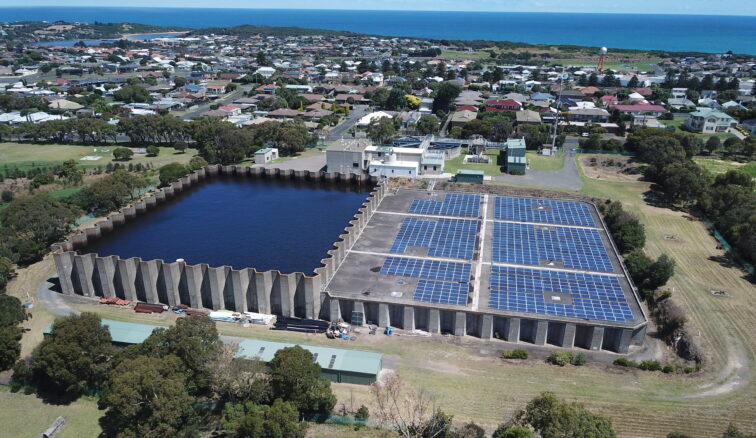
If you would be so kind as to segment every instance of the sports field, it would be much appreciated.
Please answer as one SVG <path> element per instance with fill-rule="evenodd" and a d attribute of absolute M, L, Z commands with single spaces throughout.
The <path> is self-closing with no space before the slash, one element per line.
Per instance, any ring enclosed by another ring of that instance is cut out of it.
<path fill-rule="evenodd" d="M 4 172 L 6 168 L 17 168 L 23 170 L 28 170 L 35 167 L 49 167 L 70 159 L 76 160 L 79 165 L 86 168 L 104 167 L 109 163 L 114 162 L 112 152 L 118 145 L 109 144 L 104 146 L 88 146 L 49 144 L 39 144 L 4 142 L 0 144 L 0 172 Z M 117 162 L 121 164 L 136 164 L 140 163 L 144 165 L 150 163 L 156 168 L 171 162 L 188 163 L 197 151 L 189 148 L 184 154 L 178 154 L 173 148 L 161 147 L 159 156 L 149 157 L 145 155 L 136 155 L 130 160 Z M 87 161 L 86 157 L 99 157 L 101 158 Z"/>

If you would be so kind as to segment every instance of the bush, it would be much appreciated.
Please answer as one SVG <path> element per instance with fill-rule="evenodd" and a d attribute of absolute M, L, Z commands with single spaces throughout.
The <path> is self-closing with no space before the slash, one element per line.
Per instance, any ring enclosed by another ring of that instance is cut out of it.
<path fill-rule="evenodd" d="M 672 373 L 673 373 L 676 371 L 675 366 L 667 364 L 669 365 L 664 365 L 662 369 L 662 372 L 667 374 Z"/>
<path fill-rule="evenodd" d="M 13 199 L 14 195 L 12 191 L 8 190 L 3 190 L 0 199 L 4 202 L 11 202 Z"/>
<path fill-rule="evenodd" d="M 659 361 L 653 360 L 643 360 L 638 366 L 638 368 L 642 370 L 653 371 L 659 371 L 663 368 L 662 367 Z"/>
<path fill-rule="evenodd" d="M 587 359 L 584 353 L 577 353 L 579 354 L 575 355 L 573 360 L 572 361 L 572 365 L 577 366 L 582 366 L 586 364 L 587 363 Z"/>
<path fill-rule="evenodd" d="M 528 353 L 526 350 L 522 349 L 513 349 L 515 350 L 511 350 L 502 352 L 502 358 L 507 359 L 527 359 L 528 357 Z"/>
<path fill-rule="evenodd" d="M 525 171 L 521 169 L 510 169 L 508 173 L 512 175 L 516 175 L 518 176 L 525 175 Z"/>
<path fill-rule="evenodd" d="M 158 156 L 160 152 L 160 148 L 156 146 L 153 145 L 146 147 L 146 151 L 148 156 L 154 157 Z"/>
<path fill-rule="evenodd" d="M 196 156 L 190 159 L 188 166 L 191 171 L 197 170 L 206 166 L 208 166 L 208 162 L 203 158 L 198 156 Z"/>
<path fill-rule="evenodd" d="M 695 368 L 691 367 L 685 367 L 683 370 L 684 373 L 686 374 L 690 374 L 694 372 L 695 370 Z"/>
<path fill-rule="evenodd" d="M 562 367 L 572 362 L 574 358 L 573 353 L 564 351 L 555 352 L 548 356 L 547 361 L 552 364 L 557 365 Z"/>
<path fill-rule="evenodd" d="M 369 418 L 369 410 L 365 405 L 361 405 L 359 409 L 357 411 L 355 415 L 356 418 L 360 419 L 365 420 Z"/>
<path fill-rule="evenodd" d="M 626 358 L 618 358 L 612 363 L 615 365 L 624 367 L 635 368 L 639 365 L 635 362 Z"/>
<path fill-rule="evenodd" d="M 174 162 L 161 167 L 159 170 L 159 178 L 161 185 L 165 186 L 178 179 L 186 175 L 190 171 L 187 167 L 179 163 Z"/>
<path fill-rule="evenodd" d="M 185 152 L 188 147 L 188 146 L 187 142 L 183 141 L 178 141 L 174 144 L 174 148 L 177 152 L 181 153 L 185 153 Z"/>

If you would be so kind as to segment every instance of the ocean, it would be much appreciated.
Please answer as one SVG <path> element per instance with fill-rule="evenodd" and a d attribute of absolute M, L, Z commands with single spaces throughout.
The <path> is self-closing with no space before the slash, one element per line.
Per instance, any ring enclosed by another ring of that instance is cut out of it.
<path fill-rule="evenodd" d="M 631 14 L 466 12 L 330 10 L 233 9 L 87 7 L 6 7 L 0 8 L 0 21 L 48 20 L 118 22 L 133 22 L 158 25 L 194 28 L 207 27 L 225 27 L 243 24 L 301 27 L 351 31 L 371 34 L 455 40 L 491 40 L 546 44 L 597 46 L 616 48 L 722 53 L 730 50 L 736 53 L 756 54 L 756 16 L 651 15 Z"/>

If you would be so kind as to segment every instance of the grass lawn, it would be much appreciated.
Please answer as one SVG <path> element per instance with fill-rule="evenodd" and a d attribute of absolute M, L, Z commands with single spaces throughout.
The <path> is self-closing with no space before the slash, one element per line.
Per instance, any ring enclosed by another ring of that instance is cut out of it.
<path fill-rule="evenodd" d="M 491 163 L 485 164 L 469 164 L 463 163 L 467 150 L 468 149 L 462 149 L 460 155 L 452 159 L 445 161 L 444 173 L 456 174 L 458 170 L 462 169 L 473 170 L 483 170 L 487 176 L 495 176 L 504 174 L 500 166 L 496 164 L 497 159 L 500 151 L 496 150 L 489 150 L 484 153 L 492 158 Z"/>
<path fill-rule="evenodd" d="M 78 192 L 84 188 L 84 186 L 77 186 L 49 192 L 50 195 L 55 198 L 64 198 L 74 194 Z"/>
<path fill-rule="evenodd" d="M 315 147 L 305 149 L 303 152 L 302 152 L 292 156 L 282 157 L 272 161 L 268 164 L 273 164 L 280 163 L 296 159 L 317 156 L 324 153 L 322 149 Z M 255 165 L 254 157 L 244 159 L 239 165 Z"/>
<path fill-rule="evenodd" d="M 756 179 L 756 162 L 752 162 L 745 164 L 727 160 L 722 160 L 706 158 L 692 158 L 696 163 L 710 172 L 715 174 L 728 172 L 727 171 L 736 169 L 747 173 Z"/>
<path fill-rule="evenodd" d="M 490 55 L 487 51 L 476 51 L 472 52 L 464 51 L 459 51 L 443 50 L 438 58 L 453 59 L 471 59 L 475 60 L 480 59 L 489 59 Z"/>
<path fill-rule="evenodd" d="M 564 152 L 559 153 L 557 157 L 551 156 L 546 156 L 538 154 L 536 151 L 527 151 L 526 155 L 530 168 L 534 170 L 558 170 L 564 167 L 565 159 Z"/>
<path fill-rule="evenodd" d="M 4 171 L 5 166 L 26 170 L 37 167 L 44 167 L 56 165 L 70 159 L 76 160 L 79 165 L 85 168 L 95 168 L 113 162 L 112 151 L 117 145 L 110 144 L 103 146 L 85 146 L 50 144 L 37 144 L 0 142 L 0 172 Z M 118 162 L 122 164 L 136 164 L 140 163 L 144 165 L 151 163 L 155 168 L 174 161 L 186 164 L 195 154 L 197 150 L 189 149 L 184 154 L 178 154 L 173 148 L 161 147 L 159 156 L 149 157 L 142 155 L 134 156 L 131 160 Z M 84 156 L 101 156 L 100 160 L 92 161 L 80 160 Z M 102 149 L 109 149 L 109 152 L 102 152 Z"/>
<path fill-rule="evenodd" d="M 617 71 L 653 71 L 652 64 L 658 64 L 662 60 L 657 58 L 652 58 L 648 59 L 636 59 L 624 61 L 620 60 L 613 60 L 609 59 L 605 64 L 605 68 Z M 558 64 L 568 66 L 572 65 L 579 66 L 583 66 L 587 65 L 595 67 L 598 61 L 598 55 L 594 58 L 572 58 L 554 59 L 550 60 L 550 65 Z"/>
<path fill-rule="evenodd" d="M 104 411 L 98 410 L 96 399 L 84 397 L 68 405 L 53 405 L 45 403 L 35 395 L 25 395 L 21 393 L 11 393 L 8 387 L 0 386 L 0 424 L 2 424 L 2 436 L 18 438 L 38 438 L 53 422 L 58 416 L 63 416 L 68 423 L 56 437 L 63 438 L 84 438 L 88 437 L 97 438 L 101 431 L 98 421 Z"/>

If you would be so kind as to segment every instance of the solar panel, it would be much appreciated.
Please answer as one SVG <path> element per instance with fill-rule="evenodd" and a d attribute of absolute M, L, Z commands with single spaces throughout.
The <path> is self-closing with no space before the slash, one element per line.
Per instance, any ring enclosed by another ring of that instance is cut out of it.
<path fill-rule="evenodd" d="M 493 309 L 598 320 L 617 321 L 632 320 L 633 316 L 617 277 L 601 275 L 492 266 L 489 300 L 489 307 Z M 550 292 L 569 294 L 569 302 L 561 303 L 548 299 Z"/>
<path fill-rule="evenodd" d="M 388 275 L 392 275 L 435 280 L 441 280 L 459 282 L 469 282 L 471 277 L 471 265 L 466 263 L 461 263 L 422 259 L 417 259 L 394 257 L 387 257 L 380 271 L 381 274 Z"/>
<path fill-rule="evenodd" d="M 495 222 L 494 227 L 492 247 L 492 257 L 494 262 L 530 265 L 541 265 L 550 261 L 561 263 L 568 268 L 602 272 L 613 272 L 614 268 L 610 259 L 598 230 L 594 229 L 558 227 L 545 228 L 529 224 L 522 224 L 506 222 Z"/>
<path fill-rule="evenodd" d="M 551 224 L 587 226 L 595 227 L 596 224 L 591 214 L 589 206 L 581 202 L 527 198 L 496 197 L 494 219 Z"/>
<path fill-rule="evenodd" d="M 428 247 L 428 255 L 432 257 L 440 257 L 464 259 L 473 259 L 478 231 L 480 225 L 479 221 L 443 218 L 433 221 L 415 218 L 405 218 L 389 252 L 401 254 L 405 253 L 407 246 Z"/>
<path fill-rule="evenodd" d="M 413 299 L 417 301 L 456 305 L 463 306 L 467 304 L 469 288 L 469 284 L 464 283 L 424 280 L 419 280 Z"/>
<path fill-rule="evenodd" d="M 421 200 L 414 200 L 411 205 L 408 211 L 409 213 L 446 216 L 463 217 L 478 217 L 480 209 L 480 201 L 481 197 L 478 195 L 448 193 L 445 197 L 443 201 Z"/>

